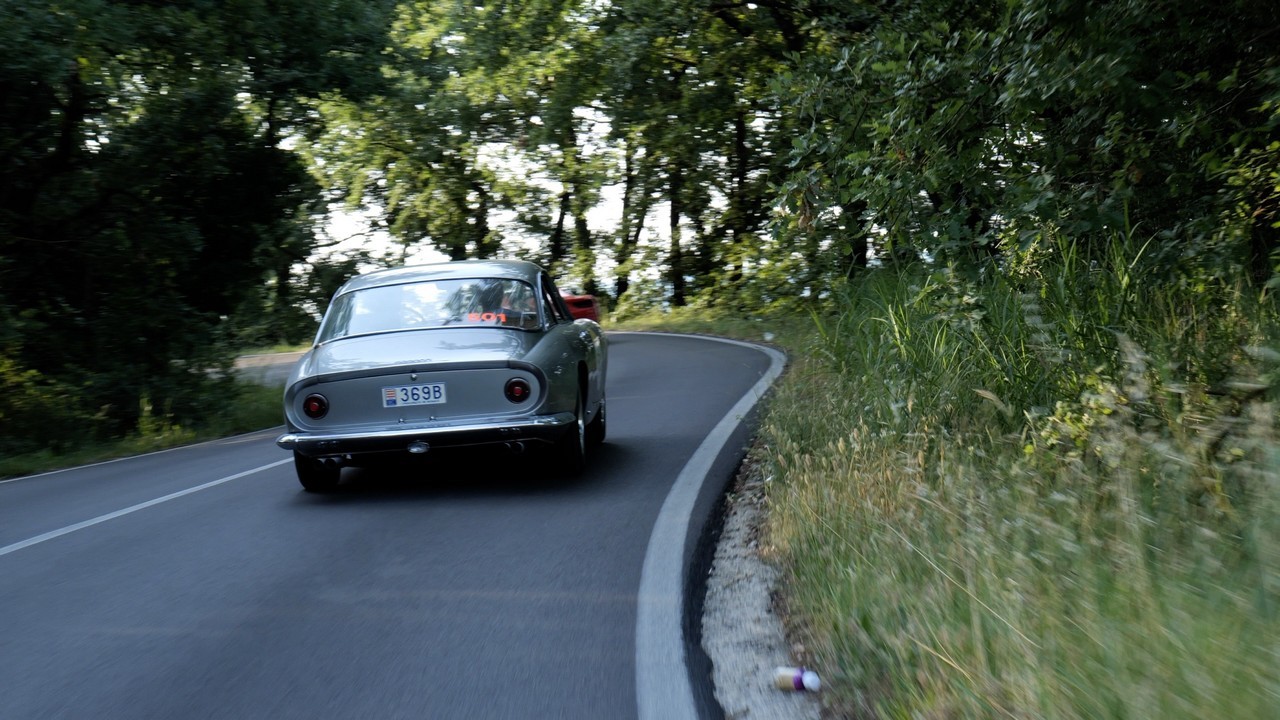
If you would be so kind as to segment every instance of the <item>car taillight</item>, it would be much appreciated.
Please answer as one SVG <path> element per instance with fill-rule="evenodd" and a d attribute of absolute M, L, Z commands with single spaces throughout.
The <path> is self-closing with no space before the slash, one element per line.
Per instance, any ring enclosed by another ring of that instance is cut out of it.
<path fill-rule="evenodd" d="M 505 388 L 505 395 L 508 400 L 514 403 L 523 403 L 531 396 L 531 387 L 525 380 L 518 378 L 513 378 L 506 383 Z"/>
<path fill-rule="evenodd" d="M 318 419 L 322 418 L 326 415 L 329 408 L 329 404 L 327 400 L 323 395 L 317 394 L 311 394 L 306 397 L 303 402 L 303 410 L 306 415 L 313 419 Z"/>

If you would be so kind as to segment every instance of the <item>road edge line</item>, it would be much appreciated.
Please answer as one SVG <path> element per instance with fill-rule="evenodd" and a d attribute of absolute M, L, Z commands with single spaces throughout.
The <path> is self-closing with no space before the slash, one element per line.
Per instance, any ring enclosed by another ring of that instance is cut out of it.
<path fill-rule="evenodd" d="M 717 458 L 737 428 L 764 396 L 785 367 L 787 357 L 777 349 L 744 341 L 708 336 L 671 333 L 654 333 L 666 336 L 683 337 L 731 344 L 760 351 L 770 358 L 770 367 L 713 428 L 680 472 L 666 498 L 653 527 L 645 554 L 637 600 L 636 643 L 636 695 L 639 720 L 693 720 L 699 717 L 686 656 L 683 629 L 684 596 L 686 592 L 684 554 L 689 526 L 701 487 Z"/>

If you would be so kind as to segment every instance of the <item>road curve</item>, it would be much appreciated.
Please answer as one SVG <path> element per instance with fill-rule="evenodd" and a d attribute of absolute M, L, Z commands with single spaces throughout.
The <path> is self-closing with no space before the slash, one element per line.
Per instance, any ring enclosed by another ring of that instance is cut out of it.
<path fill-rule="evenodd" d="M 679 717 L 716 716 L 707 677 L 695 653 L 648 643 L 667 622 L 687 622 L 688 608 L 670 614 L 673 585 L 677 603 L 689 602 L 684 579 L 696 573 L 699 539 L 746 440 L 743 422 L 779 361 L 756 347 L 682 336 L 612 334 L 608 439 L 580 479 L 530 472 L 533 458 L 495 458 L 457 452 L 396 472 L 348 471 L 339 493 L 318 498 L 301 492 L 270 431 L 119 461 L 0 483 L 0 717 L 8 718 Z M 662 608 L 653 631 L 641 630 L 652 608 Z"/>

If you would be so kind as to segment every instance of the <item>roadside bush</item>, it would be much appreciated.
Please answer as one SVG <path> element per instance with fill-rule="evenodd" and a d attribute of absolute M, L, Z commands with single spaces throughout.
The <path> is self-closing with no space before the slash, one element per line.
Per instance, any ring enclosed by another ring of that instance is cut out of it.
<path fill-rule="evenodd" d="M 56 452 L 65 449 L 78 440 L 91 439 L 97 418 L 83 406 L 77 389 L 65 383 L 50 380 L 34 370 L 22 368 L 9 356 L 0 353 L 0 454 L 8 455 L 44 449 Z"/>

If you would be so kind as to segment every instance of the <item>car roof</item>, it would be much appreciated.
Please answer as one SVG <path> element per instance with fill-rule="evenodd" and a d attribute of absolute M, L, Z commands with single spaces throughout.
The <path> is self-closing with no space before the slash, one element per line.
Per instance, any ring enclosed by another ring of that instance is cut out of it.
<path fill-rule="evenodd" d="M 352 278 L 339 289 L 334 296 L 361 289 L 429 280 L 475 278 L 489 278 L 521 280 L 537 286 L 542 267 L 530 262 L 517 260 L 465 260 L 448 262 L 407 266 L 370 272 Z"/>

